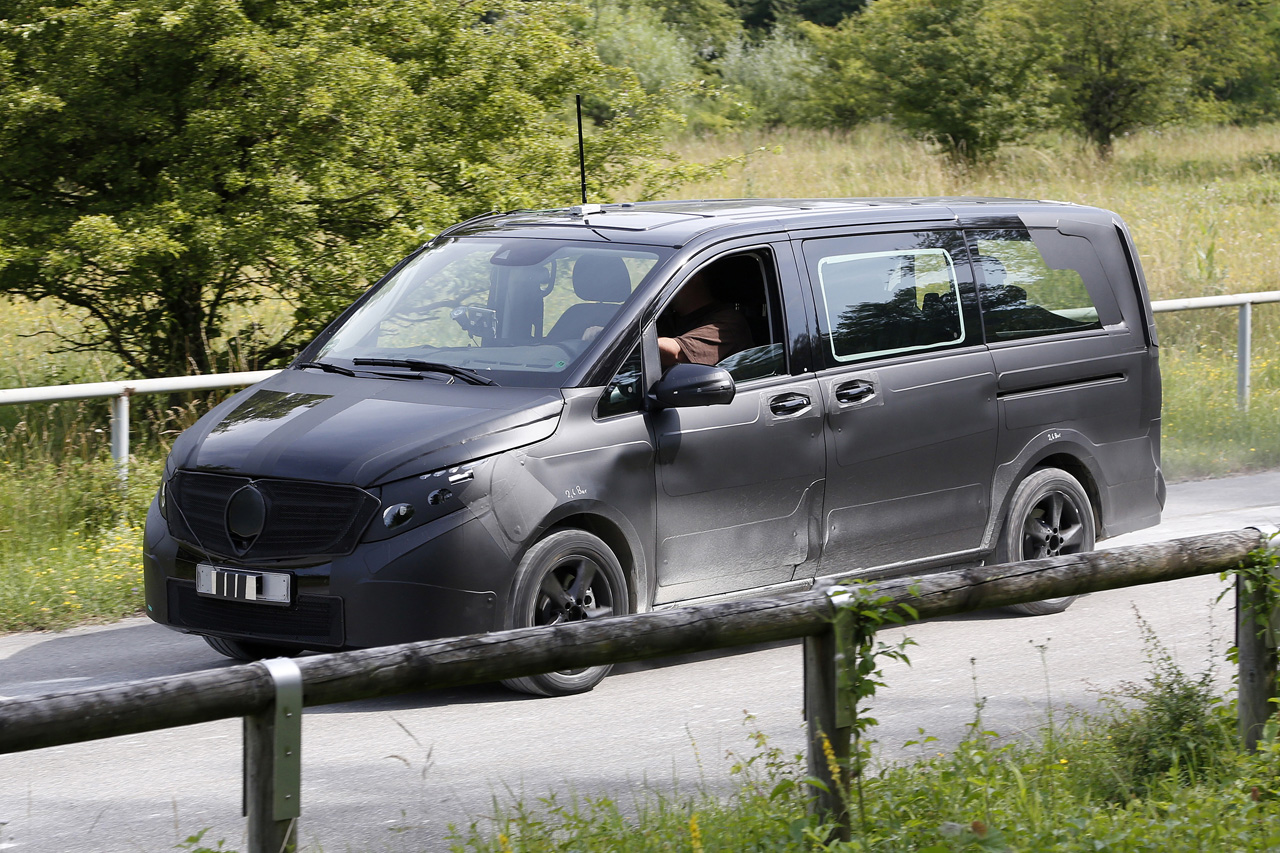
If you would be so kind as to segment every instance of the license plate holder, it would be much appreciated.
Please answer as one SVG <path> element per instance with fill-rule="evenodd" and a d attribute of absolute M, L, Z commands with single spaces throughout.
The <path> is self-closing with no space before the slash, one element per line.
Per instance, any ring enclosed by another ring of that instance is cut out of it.
<path fill-rule="evenodd" d="M 288 573 L 255 571 L 231 568 L 201 563 L 196 566 L 196 590 L 199 596 L 250 603 L 289 605 L 291 590 L 291 577 Z"/>

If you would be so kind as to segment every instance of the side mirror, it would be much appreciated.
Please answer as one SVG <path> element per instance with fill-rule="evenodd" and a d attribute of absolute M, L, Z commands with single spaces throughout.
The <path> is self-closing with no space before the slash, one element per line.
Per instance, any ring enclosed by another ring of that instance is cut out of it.
<path fill-rule="evenodd" d="M 697 364 L 677 364 L 670 367 L 652 389 L 653 396 L 662 407 L 673 408 L 729 404 L 734 399 L 736 388 L 734 381 L 728 371 L 720 367 Z"/>

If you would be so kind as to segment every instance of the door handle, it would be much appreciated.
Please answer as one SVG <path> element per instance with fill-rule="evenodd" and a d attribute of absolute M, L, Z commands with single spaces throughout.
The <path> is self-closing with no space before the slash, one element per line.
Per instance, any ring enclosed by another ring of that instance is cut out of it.
<path fill-rule="evenodd" d="M 811 404 L 810 398 L 802 394 L 785 394 L 770 400 L 770 409 L 775 415 L 784 416 L 797 414 L 809 408 Z"/>
<path fill-rule="evenodd" d="M 863 380 L 855 380 L 836 389 L 835 394 L 837 401 L 843 404 L 852 404 L 864 402 L 875 395 L 875 387 L 873 383 Z"/>

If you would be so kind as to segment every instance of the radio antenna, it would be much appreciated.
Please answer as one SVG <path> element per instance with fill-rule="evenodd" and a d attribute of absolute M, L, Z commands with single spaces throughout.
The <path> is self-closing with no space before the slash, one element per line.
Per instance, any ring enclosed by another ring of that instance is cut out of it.
<path fill-rule="evenodd" d="M 587 187 L 585 167 L 584 134 L 583 130 L 582 107 L 582 97 L 579 93 L 576 97 L 578 139 L 580 173 L 581 183 L 581 199 L 584 206 L 587 204 Z"/>

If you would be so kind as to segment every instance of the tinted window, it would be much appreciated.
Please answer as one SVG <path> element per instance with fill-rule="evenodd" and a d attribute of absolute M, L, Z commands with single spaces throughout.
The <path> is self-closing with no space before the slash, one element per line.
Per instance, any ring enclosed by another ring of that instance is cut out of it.
<path fill-rule="evenodd" d="M 804 252 L 816 290 L 822 334 L 833 358 L 840 362 L 956 344 L 964 340 L 965 328 L 954 250 L 960 248 L 958 236 L 951 231 L 921 234 L 887 235 L 869 238 L 841 238 L 806 242 Z M 896 243 L 903 248 L 883 248 Z"/>
<path fill-rule="evenodd" d="M 984 330 L 989 341 L 998 341 L 1101 328 L 1099 316 L 1079 268 L 1051 268 L 1027 232 L 1019 229 L 1003 229 L 996 231 L 973 232 L 972 236 L 976 249 L 975 263 Z"/>

